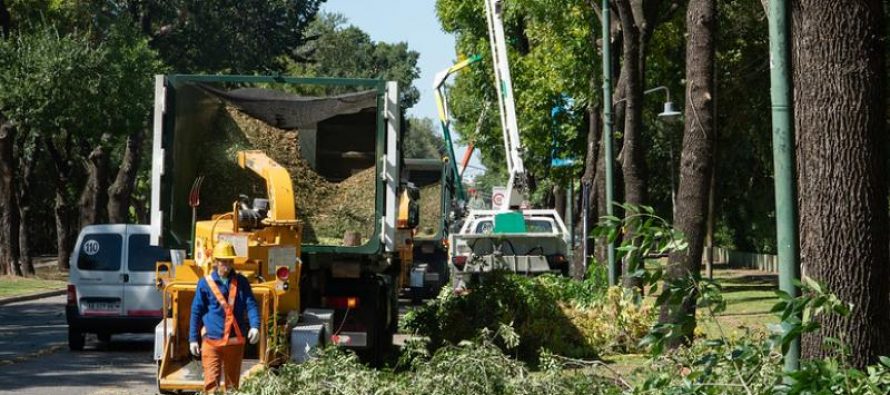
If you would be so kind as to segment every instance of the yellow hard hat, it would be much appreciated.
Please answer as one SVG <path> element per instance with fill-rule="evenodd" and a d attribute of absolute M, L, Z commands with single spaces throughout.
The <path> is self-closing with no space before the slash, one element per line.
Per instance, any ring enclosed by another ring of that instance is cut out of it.
<path fill-rule="evenodd" d="M 212 257 L 215 259 L 233 259 L 237 257 L 234 247 L 230 242 L 226 241 L 219 241 L 215 246 L 213 250 Z"/>

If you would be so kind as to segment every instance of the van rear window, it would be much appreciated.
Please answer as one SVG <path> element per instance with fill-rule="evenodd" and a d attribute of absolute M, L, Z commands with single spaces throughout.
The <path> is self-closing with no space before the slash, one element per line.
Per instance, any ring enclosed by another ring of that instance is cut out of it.
<path fill-rule="evenodd" d="M 171 260 L 169 250 L 164 248 L 150 245 L 149 240 L 149 235 L 145 234 L 138 234 L 129 236 L 128 255 L 128 271 L 155 271 L 156 261 L 165 261 L 169 262 Z"/>
<path fill-rule="evenodd" d="M 120 271 L 122 236 L 117 234 L 90 234 L 84 236 L 78 252 L 77 267 L 81 270 L 106 271 Z"/>

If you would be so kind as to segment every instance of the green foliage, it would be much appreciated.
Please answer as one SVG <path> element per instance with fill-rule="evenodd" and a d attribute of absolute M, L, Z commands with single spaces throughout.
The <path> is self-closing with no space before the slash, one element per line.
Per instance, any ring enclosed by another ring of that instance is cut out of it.
<path fill-rule="evenodd" d="M 603 238 L 610 243 L 620 242 L 615 249 L 617 261 L 635 256 L 644 259 L 651 256 L 656 256 L 685 250 L 688 246 L 682 233 L 674 228 L 663 218 L 656 215 L 652 207 L 627 203 L 623 204 L 615 204 L 626 212 L 623 218 L 615 216 L 603 216 L 590 235 L 595 238 Z M 658 282 L 663 276 L 663 267 L 658 267 L 654 270 L 650 271 L 643 267 L 639 267 L 632 273 L 627 273 L 626 276 L 640 278 L 645 286 L 651 286 L 649 292 L 653 294 L 658 291 Z M 633 229 L 633 233 L 628 236 L 628 229 Z"/>
<path fill-rule="evenodd" d="M 699 341 L 687 348 L 682 348 L 670 354 L 655 358 L 642 375 L 640 382 L 633 391 L 627 391 L 635 395 L 652 394 L 682 395 L 729 394 L 771 394 L 782 369 L 780 355 L 772 351 L 765 339 L 756 335 L 752 335 L 733 342 L 718 340 Z M 744 383 L 739 382 L 740 378 L 744 378 Z"/>
<path fill-rule="evenodd" d="M 500 166 L 498 167 L 488 167 L 486 172 L 475 177 L 473 181 L 475 189 L 485 196 L 490 197 L 494 186 L 506 187 L 507 183 L 507 179 L 506 166 Z"/>
<path fill-rule="evenodd" d="M 792 341 L 804 333 L 814 332 L 819 329 L 819 323 L 813 318 L 824 313 L 833 313 L 842 316 L 848 316 L 853 307 L 851 304 L 846 304 L 835 295 L 828 292 L 823 284 L 806 277 L 803 282 L 795 281 L 795 285 L 799 287 L 804 296 L 794 297 L 781 290 L 776 292 L 781 301 L 774 305 L 771 311 L 781 318 L 781 324 L 772 328 L 774 335 L 773 342 L 780 345 L 783 353 L 787 351 Z"/>
<path fill-rule="evenodd" d="M 391 395 L 415 394 L 422 395 L 528 395 L 547 394 L 566 395 L 583 393 L 588 394 L 614 394 L 618 393 L 608 381 L 598 376 L 563 370 L 565 366 L 561 361 L 551 359 L 550 368 L 541 372 L 532 372 L 527 367 L 504 354 L 494 343 L 494 339 L 513 336 L 509 327 L 503 327 L 497 331 L 483 333 L 478 339 L 442 348 L 432 355 L 418 355 L 402 373 L 374 370 L 361 364 L 354 355 L 337 348 L 322 349 L 315 358 L 301 365 L 288 364 L 275 371 L 266 371 L 248 379 L 237 393 L 246 394 L 285 395 L 366 394 Z"/>
<path fill-rule="evenodd" d="M 587 345 L 583 336 L 564 314 L 553 294 L 541 283 L 531 279 L 505 273 L 498 272 L 486 275 L 484 279 L 468 285 L 469 293 L 457 295 L 447 286 L 434 301 L 405 317 L 403 324 L 410 332 L 430 338 L 430 344 L 433 349 L 471 339 L 482 329 L 496 330 L 503 323 L 512 324 L 523 341 L 515 352 L 521 360 L 534 362 L 542 346 L 558 354 L 576 357 L 592 357 L 597 352 Z"/>
<path fill-rule="evenodd" d="M 298 61 L 290 61 L 287 68 L 289 74 L 304 76 L 374 78 L 399 81 L 400 87 L 400 101 L 403 108 L 412 107 L 419 99 L 419 91 L 412 84 L 419 76 L 417 64 L 419 53 L 409 49 L 406 42 L 394 43 L 378 42 L 372 41 L 369 35 L 356 26 L 350 25 L 346 26 L 347 20 L 343 15 L 322 13 L 309 26 L 306 34 L 316 38 L 300 48 L 301 57 L 308 59 L 308 62 Z"/>
<path fill-rule="evenodd" d="M 144 10 L 142 15 L 149 14 L 152 19 L 152 33 L 156 47 L 175 72 L 244 73 L 283 71 L 288 59 L 293 59 L 295 51 L 307 41 L 306 27 L 315 16 L 323 0 L 188 0 L 154 1 L 147 4 L 134 0 L 117 0 L 111 2 L 108 12 L 113 15 L 123 13 L 132 8 Z"/>
<path fill-rule="evenodd" d="M 607 291 L 597 283 L 550 276 L 529 278 L 507 273 L 498 272 L 489 274 L 468 286 L 469 292 L 458 295 L 446 288 L 437 299 L 407 314 L 401 325 L 410 332 L 430 338 L 430 348 L 435 350 L 447 344 L 455 344 L 473 338 L 481 329 L 494 330 L 508 322 L 515 328 L 521 341 L 514 351 L 519 360 L 535 363 L 542 348 L 558 355 L 574 358 L 589 358 L 604 353 L 635 351 L 639 339 L 644 335 L 654 319 L 653 310 L 635 303 L 635 296 L 616 288 Z M 506 350 L 513 350 L 505 344 L 500 345 Z"/>
<path fill-rule="evenodd" d="M 247 394 L 577 394 L 678 395 L 730 395 L 827 394 L 873 395 L 886 394 L 890 388 L 890 358 L 881 358 L 880 363 L 863 371 L 851 368 L 841 360 L 829 358 L 803 362 L 799 372 L 783 374 L 780 351 L 762 333 L 750 332 L 740 338 L 702 339 L 689 346 L 653 358 L 648 365 L 639 369 L 627 380 L 611 369 L 599 370 L 599 363 L 565 358 L 544 349 L 539 355 L 539 371 L 534 371 L 508 355 L 524 341 L 509 325 L 500 324 L 493 328 L 482 329 L 473 339 L 445 345 L 430 354 L 422 339 L 408 341 L 396 370 L 375 370 L 361 364 L 354 355 L 337 348 L 322 349 L 312 360 L 301 365 L 287 364 L 280 369 L 265 371 L 247 380 L 239 392 Z M 835 297 L 818 284 L 808 283 L 804 296 L 788 299 L 792 306 L 810 306 L 812 312 L 845 312 Z M 599 375 L 607 370 L 609 378 Z M 586 369 L 571 369 L 580 366 Z"/>
<path fill-rule="evenodd" d="M 881 357 L 879 363 L 869 367 L 864 371 L 848 367 L 841 361 L 831 358 L 818 359 L 805 362 L 799 371 L 786 375 L 794 381 L 791 385 L 781 386 L 779 393 L 798 394 L 837 394 L 860 395 L 872 395 L 887 394 L 890 390 L 890 358 Z"/>
<path fill-rule="evenodd" d="M 782 372 L 781 358 L 792 338 L 804 333 L 818 331 L 818 326 L 812 318 L 820 314 L 838 314 L 844 316 L 849 314 L 851 306 L 841 301 L 817 282 L 806 280 L 800 285 L 803 296 L 793 297 L 780 292 L 781 301 L 772 310 L 783 320 L 781 327 L 776 327 L 767 339 L 763 333 L 750 333 L 739 339 L 722 338 L 700 340 L 688 348 L 682 348 L 670 354 L 660 354 L 653 360 L 652 371 L 643 374 L 642 383 L 634 390 L 634 394 L 842 394 L 870 395 L 885 394 L 890 390 L 890 359 L 882 357 L 879 364 L 868 367 L 865 372 L 851 367 L 845 361 L 845 346 L 838 339 L 826 339 L 824 346 L 837 348 L 841 357 L 802 361 L 800 371 L 789 373 Z"/>
<path fill-rule="evenodd" d="M 505 3 L 505 27 L 521 138 L 526 151 L 524 156 L 526 168 L 539 179 L 557 177 L 550 169 L 550 160 L 554 141 L 559 142 L 562 150 L 559 156 L 583 158 L 586 144 L 586 126 L 584 113 L 595 91 L 591 82 L 598 64 L 593 43 L 594 14 L 586 1 L 518 0 Z M 494 107 L 483 120 L 479 133 L 474 132 L 478 118 L 487 103 L 497 103 L 496 97 L 483 1 L 438 0 L 436 4 L 437 12 L 443 28 L 446 32 L 456 34 L 459 58 L 476 54 L 482 55 L 482 63 L 460 72 L 449 92 L 449 102 L 460 139 L 464 143 L 473 142 L 480 151 L 483 164 L 489 169 L 504 168 L 503 140 L 497 111 Z M 551 116 L 551 108 L 564 102 L 565 95 L 574 99 L 571 109 L 554 122 Z M 579 168 L 558 174 L 560 180 Z"/>
<path fill-rule="evenodd" d="M 282 72 L 289 59 L 297 59 L 296 50 L 308 40 L 305 29 L 315 16 L 324 0 L 121 0 L 95 1 L 57 0 L 13 0 L 10 4 L 10 12 L 17 26 L 28 31 L 43 24 L 52 24 L 65 34 L 74 32 L 102 37 L 111 26 L 137 21 L 142 38 L 150 39 L 154 49 L 158 50 L 165 63 L 178 73 L 231 73 Z"/>
<path fill-rule="evenodd" d="M 33 136 L 39 135 L 50 138 L 65 132 L 75 133 L 78 139 L 91 140 L 105 133 L 120 136 L 145 126 L 151 106 L 152 74 L 163 69 L 155 52 L 129 28 L 119 25 L 111 31 L 106 41 L 96 44 L 84 35 L 75 34 L 61 35 L 53 27 L 45 27 L 32 33 L 18 33 L 8 40 L 0 41 L 0 58 L 11 60 L 0 72 L 0 111 L 15 122 L 19 129 Z"/>
<path fill-rule="evenodd" d="M 428 118 L 418 118 L 410 117 L 407 121 L 407 130 L 404 140 L 403 156 L 406 158 L 426 158 L 439 159 L 444 155 L 445 145 L 443 138 L 439 137 L 436 132 L 436 125 L 432 119 Z"/>

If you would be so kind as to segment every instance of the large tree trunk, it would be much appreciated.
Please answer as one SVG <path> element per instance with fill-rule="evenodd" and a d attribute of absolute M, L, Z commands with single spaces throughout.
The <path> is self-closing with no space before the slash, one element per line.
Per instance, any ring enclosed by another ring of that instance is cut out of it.
<path fill-rule="evenodd" d="M 106 139 L 103 138 L 103 142 L 99 143 L 83 160 L 84 165 L 88 177 L 79 201 L 80 211 L 79 226 L 82 228 L 89 225 L 107 222 L 106 218 L 108 199 L 108 182 L 109 178 L 108 174 L 109 160 L 104 144 Z"/>
<path fill-rule="evenodd" d="M 22 272 L 26 276 L 34 276 L 36 273 L 33 263 L 33 257 L 31 253 L 31 243 L 29 235 L 31 220 L 30 204 L 20 199 L 19 212 L 20 210 L 19 241 L 19 259 Z"/>
<path fill-rule="evenodd" d="M 605 167 L 607 158 L 606 158 L 604 145 L 601 139 L 598 145 L 598 152 L 595 177 L 594 177 L 591 195 L 591 215 L 595 217 L 594 224 L 598 222 L 599 218 L 608 215 L 606 196 Z M 607 264 L 607 243 L 605 238 L 600 238 L 596 243 L 593 251 L 595 259 L 600 263 Z"/>
<path fill-rule="evenodd" d="M 40 152 L 40 146 L 36 144 L 33 151 L 27 158 L 20 153 L 24 151 L 24 146 L 19 146 L 19 161 L 22 165 L 23 169 L 18 188 L 17 199 L 20 216 L 19 237 L 19 253 L 22 270 L 26 276 L 31 276 L 36 273 L 33 264 L 31 249 L 30 231 L 32 231 L 31 208 L 32 197 L 31 194 L 31 183 Z"/>
<path fill-rule="evenodd" d="M 129 219 L 129 212 L 130 202 L 139 166 L 141 149 L 145 134 L 143 130 L 138 130 L 127 137 L 126 149 L 122 158 L 122 162 L 114 182 L 108 190 L 108 218 L 110 223 L 127 223 Z"/>
<path fill-rule="evenodd" d="M 685 112 L 685 126 L 680 166 L 680 178 L 678 187 L 675 226 L 685 235 L 688 246 L 686 251 L 672 252 L 665 275 L 665 283 L 673 282 L 691 276 L 695 279 L 699 279 L 707 213 L 707 204 L 714 146 L 713 118 L 716 113 L 713 105 L 716 20 L 716 0 L 691 0 L 688 6 L 686 20 L 688 35 L 686 58 L 686 72 L 687 90 Z M 676 346 L 691 340 L 695 326 L 695 307 L 697 294 L 686 296 L 679 305 L 669 304 L 662 305 L 659 322 L 680 325 L 679 336 L 670 338 L 668 346 Z"/>
<path fill-rule="evenodd" d="M 59 270 L 67 270 L 69 267 L 69 259 L 71 251 L 71 226 L 70 221 L 71 209 L 66 195 L 70 177 L 71 165 L 68 160 L 56 146 L 52 140 L 48 137 L 44 139 L 45 145 L 55 167 L 56 171 L 55 183 L 56 185 L 54 211 L 56 226 L 57 248 L 57 263 Z M 70 133 L 66 132 L 64 147 L 66 153 L 70 151 L 71 140 L 72 138 Z"/>
<path fill-rule="evenodd" d="M 136 217 L 136 223 L 146 224 L 150 222 L 150 211 L 149 196 L 136 196 L 131 198 L 131 204 L 134 210 Z"/>
<path fill-rule="evenodd" d="M 623 60 L 621 74 L 625 82 L 624 128 L 623 132 L 622 165 L 624 180 L 624 194 L 626 203 L 640 205 L 647 203 L 647 181 L 645 165 L 645 155 L 642 136 L 642 121 L 643 87 L 641 64 L 641 33 L 632 11 L 630 0 L 619 0 L 617 4 L 618 12 L 623 30 Z M 639 267 L 642 260 L 638 254 L 632 253 L 626 256 L 622 263 L 623 282 L 625 287 L 632 288 L 642 288 L 641 277 L 633 276 Z M 633 238 L 634 229 L 629 229 L 626 237 Z M 624 215 L 633 215 L 634 213 L 628 212 Z"/>
<path fill-rule="evenodd" d="M 554 208 L 561 217 L 567 220 L 569 213 L 566 212 L 566 199 L 567 195 L 566 190 L 567 187 L 564 185 L 554 185 L 551 192 L 553 196 Z"/>
<path fill-rule="evenodd" d="M 16 191 L 16 169 L 14 157 L 14 148 L 16 137 L 16 128 L 0 114 L 0 274 L 16 275 L 20 273 L 18 254 L 19 247 L 18 240 L 19 214 L 15 197 Z"/>
<path fill-rule="evenodd" d="M 597 180 L 602 159 L 599 151 L 602 144 L 602 127 L 601 106 L 591 104 L 588 108 L 588 134 L 585 161 L 585 168 L 581 179 L 582 191 L 579 195 L 583 196 L 583 188 L 586 184 L 588 188 L 587 204 L 588 208 L 587 217 L 588 237 L 592 228 L 596 226 L 599 216 L 597 197 L 600 195 Z M 589 237 L 581 243 L 586 243 L 588 254 L 592 254 L 598 263 L 603 261 L 599 257 L 599 249 Z M 576 273 L 583 273 L 582 269 L 586 263 L 583 259 L 583 245 L 580 245 L 574 256 L 579 257 L 575 263 Z M 583 230 L 584 219 L 582 210 L 581 216 L 576 226 L 578 230 Z M 585 202 L 581 201 L 578 208 L 583 210 Z"/>
<path fill-rule="evenodd" d="M 890 354 L 890 301 L 888 293 L 889 264 L 886 159 L 886 135 L 883 2 L 878 0 L 862 0 L 839 2 L 828 0 L 792 0 L 793 76 L 800 216 L 801 263 L 808 276 L 822 282 L 843 301 L 854 305 L 851 316 L 845 317 L 828 314 L 817 318 L 823 329 L 802 337 L 802 353 L 805 358 L 820 358 L 831 353 L 832 347 L 823 346 L 823 338 L 839 338 L 849 349 L 848 361 L 859 369 L 877 361 L 877 356 Z"/>

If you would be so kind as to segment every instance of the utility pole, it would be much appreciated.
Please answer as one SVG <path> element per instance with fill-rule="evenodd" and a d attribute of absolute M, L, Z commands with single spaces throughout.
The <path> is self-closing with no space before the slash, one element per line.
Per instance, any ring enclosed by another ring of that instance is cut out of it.
<path fill-rule="evenodd" d="M 613 140 L 612 131 L 612 80 L 610 30 L 610 7 L 609 0 L 602 0 L 602 47 L 603 69 L 603 119 L 604 125 L 603 134 L 605 173 L 605 202 L 607 215 L 613 216 L 614 197 L 613 190 L 613 152 L 612 144 Z M 611 286 L 618 285 L 619 270 L 615 257 L 615 250 L 614 243 L 607 241 L 608 281 Z"/>
<path fill-rule="evenodd" d="M 799 252 L 798 217 L 794 152 L 795 146 L 792 119 L 792 101 L 790 80 L 788 7 L 786 0 L 770 0 L 769 7 L 770 63 L 774 168 L 778 254 L 779 264 L 779 288 L 793 297 L 798 296 L 798 290 L 794 284 L 800 275 Z M 799 337 L 794 339 L 784 357 L 784 371 L 795 371 L 799 369 L 800 341 Z"/>

